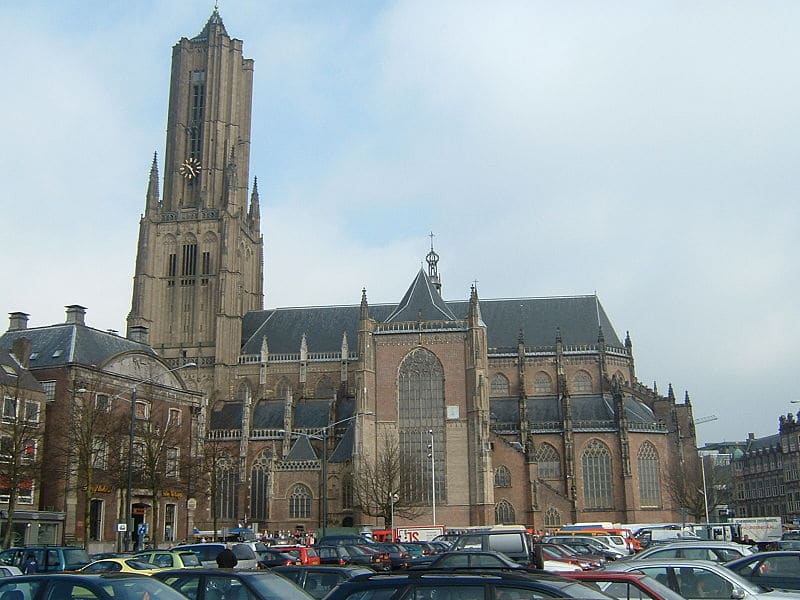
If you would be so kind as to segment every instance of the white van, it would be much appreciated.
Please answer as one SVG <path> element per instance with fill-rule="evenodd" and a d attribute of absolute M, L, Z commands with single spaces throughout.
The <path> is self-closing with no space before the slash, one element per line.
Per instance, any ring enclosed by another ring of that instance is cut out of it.
<path fill-rule="evenodd" d="M 173 547 L 172 550 L 188 550 L 193 552 L 198 555 L 201 563 L 204 567 L 217 567 L 216 558 L 226 545 L 225 543 L 217 542 L 209 542 L 205 543 L 187 544 Z M 252 547 L 246 543 L 231 543 L 231 548 L 238 561 L 235 569 L 253 569 L 257 568 L 258 562 L 258 558 Z"/>

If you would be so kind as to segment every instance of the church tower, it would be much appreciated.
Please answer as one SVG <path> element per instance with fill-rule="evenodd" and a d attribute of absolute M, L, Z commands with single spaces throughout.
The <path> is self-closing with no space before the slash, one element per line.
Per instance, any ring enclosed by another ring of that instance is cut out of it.
<path fill-rule="evenodd" d="M 159 195 L 158 160 L 153 158 L 144 214 L 140 223 L 131 312 L 128 317 L 128 328 L 148 327 L 150 345 L 164 358 L 196 361 L 200 367 L 229 368 L 237 363 L 240 350 L 243 314 L 263 308 L 263 242 L 260 232 L 260 209 L 256 182 L 248 201 L 253 69 L 253 61 L 242 57 L 242 41 L 230 38 L 216 8 L 200 34 L 190 39 L 182 38 L 173 48 L 164 173 L 163 197 Z"/>

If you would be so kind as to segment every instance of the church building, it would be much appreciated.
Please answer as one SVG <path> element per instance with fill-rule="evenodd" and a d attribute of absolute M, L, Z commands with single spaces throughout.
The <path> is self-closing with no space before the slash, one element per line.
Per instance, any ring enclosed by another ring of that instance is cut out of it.
<path fill-rule="evenodd" d="M 637 380 L 631 338 L 615 331 L 597 295 L 484 300 L 475 286 L 467 290 L 449 289 L 439 275 L 440 258 L 431 244 L 424 269 L 394 275 L 409 281 L 406 294 L 394 304 L 370 304 L 366 289 L 353 290 L 353 305 L 300 308 L 264 308 L 265 265 L 257 182 L 249 173 L 254 61 L 243 56 L 243 41 L 230 37 L 216 8 L 198 36 L 181 39 L 173 49 L 162 194 L 158 158 L 153 159 L 139 234 L 129 326 L 168 365 L 197 364 L 196 384 L 204 397 L 199 424 L 206 464 L 213 474 L 206 490 L 198 490 L 193 522 L 198 531 L 250 527 L 263 531 L 357 527 L 416 524 L 456 527 L 517 523 L 544 530 L 577 521 L 654 522 L 680 519 L 667 487 L 667 472 L 695 455 L 695 439 L 691 403 L 646 387 Z"/>

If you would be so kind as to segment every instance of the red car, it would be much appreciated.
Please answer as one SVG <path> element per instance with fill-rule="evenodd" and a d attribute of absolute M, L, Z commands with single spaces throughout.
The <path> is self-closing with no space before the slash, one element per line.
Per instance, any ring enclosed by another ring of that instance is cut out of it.
<path fill-rule="evenodd" d="M 320 559 L 315 549 L 314 548 L 300 545 L 274 545 L 269 548 L 300 558 L 302 565 L 320 565 Z"/>
<path fill-rule="evenodd" d="M 654 600 L 685 600 L 680 595 L 651 577 L 637 572 L 577 571 L 558 574 L 564 577 L 578 580 L 583 583 L 598 588 L 609 597 L 622 599 L 647 598 Z"/>

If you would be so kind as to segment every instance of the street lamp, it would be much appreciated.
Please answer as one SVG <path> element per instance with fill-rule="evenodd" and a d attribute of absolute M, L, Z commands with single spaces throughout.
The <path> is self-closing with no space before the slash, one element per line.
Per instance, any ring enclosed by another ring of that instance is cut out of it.
<path fill-rule="evenodd" d="M 431 472 L 432 494 L 432 513 L 433 525 L 436 525 L 436 489 L 435 466 L 434 432 L 430 428 L 429 433 L 431 442 L 429 445 L 430 452 L 429 456 L 431 459 Z"/>
<path fill-rule="evenodd" d="M 707 525 L 709 522 L 709 511 L 707 491 L 706 478 L 704 464 L 704 455 L 699 455 L 701 463 L 702 481 L 703 487 L 702 492 L 704 500 L 704 505 L 706 521 Z M 717 415 L 711 414 L 703 417 L 699 417 L 693 421 L 694 425 L 718 420 Z"/>
<path fill-rule="evenodd" d="M 328 432 L 332 427 L 355 419 L 360 416 L 373 415 L 373 412 L 362 412 L 329 424 L 321 428 L 320 427 L 321 435 L 308 434 L 303 432 L 295 431 L 289 431 L 290 435 L 295 435 L 322 441 L 322 459 L 321 463 L 322 469 L 322 486 L 320 518 L 320 538 L 325 536 L 328 511 L 327 469 L 328 464 L 327 449 Z M 279 430 L 280 433 L 286 433 L 286 430 Z"/>
<path fill-rule="evenodd" d="M 126 507 L 126 514 L 125 519 L 126 527 L 123 539 L 124 549 L 127 553 L 130 549 L 130 545 L 132 529 L 132 490 L 133 468 L 133 452 L 135 433 L 135 425 L 137 394 L 137 385 L 155 382 L 160 377 L 168 373 L 176 371 L 184 368 L 197 367 L 196 363 L 190 362 L 168 370 L 158 376 L 159 377 L 134 382 L 131 394 L 130 405 L 130 415 L 127 466 Z"/>

